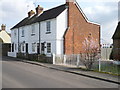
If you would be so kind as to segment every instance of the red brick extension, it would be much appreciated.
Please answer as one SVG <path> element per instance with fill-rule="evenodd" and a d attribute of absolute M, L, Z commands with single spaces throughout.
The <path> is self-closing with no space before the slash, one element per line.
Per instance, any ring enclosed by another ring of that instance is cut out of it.
<path fill-rule="evenodd" d="M 84 52 L 83 44 L 82 44 L 86 37 L 87 39 L 90 34 L 98 44 L 100 47 L 100 27 L 99 25 L 87 22 L 87 21 L 80 10 L 79 9 L 76 3 L 72 2 L 67 2 L 68 8 L 68 27 L 69 27 L 66 32 L 64 36 L 64 53 L 67 54 L 79 54 L 80 52 Z"/>

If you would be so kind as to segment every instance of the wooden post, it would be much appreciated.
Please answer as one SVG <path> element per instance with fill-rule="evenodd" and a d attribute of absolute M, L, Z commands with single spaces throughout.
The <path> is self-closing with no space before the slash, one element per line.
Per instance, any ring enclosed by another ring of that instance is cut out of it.
<path fill-rule="evenodd" d="M 79 53 L 77 56 L 77 67 L 79 67 L 80 57 Z"/>
<path fill-rule="evenodd" d="M 64 55 L 64 64 L 66 64 L 66 55 Z"/>

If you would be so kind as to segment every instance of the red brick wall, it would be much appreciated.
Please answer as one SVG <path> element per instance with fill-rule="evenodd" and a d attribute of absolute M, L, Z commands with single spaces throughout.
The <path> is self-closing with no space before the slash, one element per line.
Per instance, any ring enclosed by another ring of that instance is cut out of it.
<path fill-rule="evenodd" d="M 74 2 L 70 2 L 66 4 L 69 6 L 68 9 L 68 27 L 69 27 L 64 37 L 64 51 L 65 49 L 64 53 L 67 54 L 79 54 L 79 53 L 84 51 L 83 46 L 83 44 L 82 44 L 86 37 L 87 38 L 91 33 L 91 35 L 98 44 L 99 46 L 100 44 L 100 26 L 95 24 L 90 23 L 89 24 L 86 20 L 83 15 L 80 11 L 76 4 L 72 3 Z"/>

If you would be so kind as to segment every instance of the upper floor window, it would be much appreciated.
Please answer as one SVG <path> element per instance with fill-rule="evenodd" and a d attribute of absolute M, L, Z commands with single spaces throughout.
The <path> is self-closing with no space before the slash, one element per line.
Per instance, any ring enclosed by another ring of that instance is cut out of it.
<path fill-rule="evenodd" d="M 24 37 L 24 28 L 22 28 L 22 37 Z"/>
<path fill-rule="evenodd" d="M 46 33 L 51 33 L 51 23 L 52 22 L 48 21 L 46 23 Z"/>
<path fill-rule="evenodd" d="M 31 29 L 32 27 L 32 34 L 30 35 L 35 35 L 35 25 L 32 25 Z"/>
<path fill-rule="evenodd" d="M 16 34 L 17 34 L 15 29 L 14 31 L 14 35 L 16 38 Z"/>

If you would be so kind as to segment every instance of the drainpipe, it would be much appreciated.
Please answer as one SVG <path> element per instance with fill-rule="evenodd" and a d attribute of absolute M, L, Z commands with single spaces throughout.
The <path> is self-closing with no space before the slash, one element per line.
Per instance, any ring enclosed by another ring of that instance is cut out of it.
<path fill-rule="evenodd" d="M 20 48 L 19 39 L 19 27 L 18 29 L 18 54 L 20 52 Z"/>
<path fill-rule="evenodd" d="M 40 48 L 41 36 L 41 25 L 39 21 L 39 55 L 41 53 Z"/>

